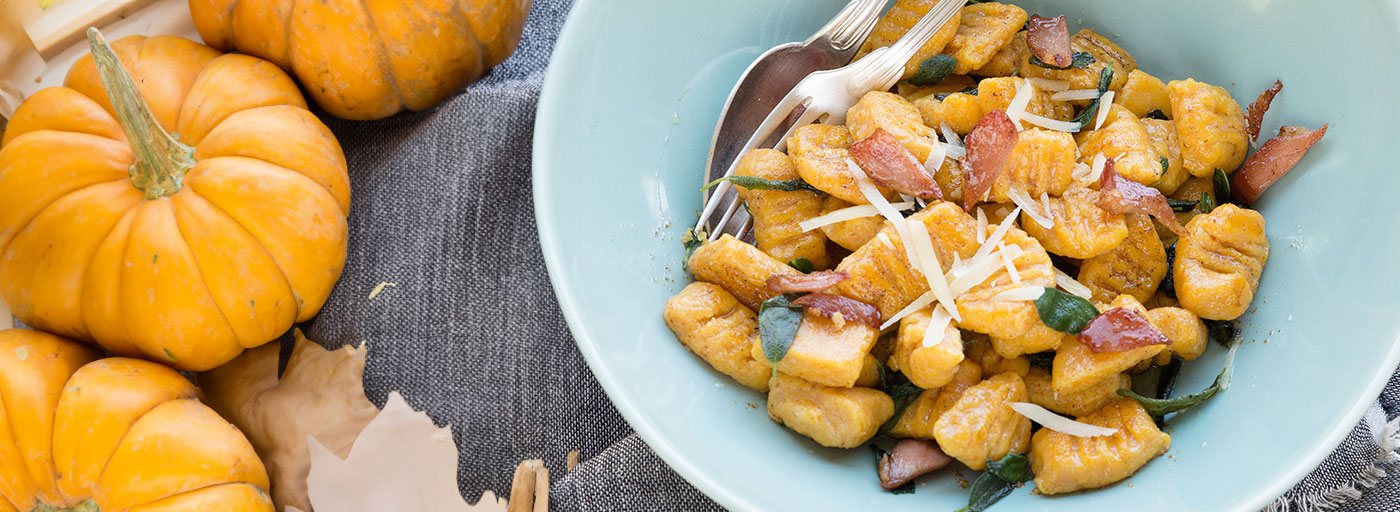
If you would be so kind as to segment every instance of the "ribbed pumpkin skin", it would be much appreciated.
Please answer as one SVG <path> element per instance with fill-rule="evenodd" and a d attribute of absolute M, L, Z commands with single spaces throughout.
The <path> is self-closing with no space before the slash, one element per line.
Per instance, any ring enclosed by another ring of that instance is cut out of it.
<path fill-rule="evenodd" d="M 18 107 L 0 146 L 0 296 L 26 324 L 67 337 L 94 341 L 114 354 L 155 360 L 182 370 L 208 370 L 285 333 L 294 322 L 310 319 L 322 307 L 345 263 L 350 192 L 346 164 L 340 146 L 326 127 L 308 109 L 295 83 L 274 64 L 246 55 L 226 55 L 183 38 L 132 36 L 112 44 L 160 126 L 194 149 L 195 165 L 183 178 L 183 187 L 168 196 L 150 200 L 128 175 L 134 153 L 114 115 L 91 54 L 73 65 L 64 86 L 41 90 Z"/>
<path fill-rule="evenodd" d="M 123 358 L 101 359 L 95 350 L 71 340 L 35 330 L 0 330 L 0 511 L 30 511 L 40 504 L 60 509 L 95 505 L 99 511 L 273 511 L 267 492 L 269 477 L 251 445 L 237 429 L 199 401 L 199 390 L 175 371 L 150 362 Z"/>
<path fill-rule="evenodd" d="M 344 119 L 365 120 L 384 118 L 406 109 L 417 111 L 433 107 L 507 58 L 516 48 L 531 4 L 528 0 L 189 0 L 190 9 L 201 37 L 211 46 L 228 51 L 234 50 L 268 59 L 295 75 L 315 102 L 331 114 Z"/>

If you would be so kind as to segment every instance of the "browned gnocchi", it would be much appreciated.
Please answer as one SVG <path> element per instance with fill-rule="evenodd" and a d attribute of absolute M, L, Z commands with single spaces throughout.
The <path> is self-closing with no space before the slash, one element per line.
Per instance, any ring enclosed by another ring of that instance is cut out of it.
<path fill-rule="evenodd" d="M 1007 3 L 979 2 L 965 7 L 905 64 L 904 80 L 888 90 L 864 91 L 839 120 L 798 127 L 786 140 L 786 150 L 756 149 L 742 156 L 733 181 L 754 220 L 752 244 L 725 233 L 713 242 L 689 244 L 688 269 L 696 280 L 667 302 L 662 316 L 682 345 L 718 372 L 766 396 L 771 420 L 826 447 L 854 448 L 881 435 L 936 450 L 974 470 L 1019 461 L 1030 466 L 1037 493 L 1058 495 L 1103 487 L 1127 478 L 1167 450 L 1172 440 L 1157 423 L 1226 389 L 1219 379 L 1208 392 L 1171 392 L 1166 380 L 1183 365 L 1206 358 L 1212 339 L 1232 345 L 1230 324 L 1253 307 L 1270 249 L 1263 216 L 1236 201 L 1252 201 L 1260 190 L 1232 194 L 1222 182 L 1248 175 L 1249 135 L 1244 110 L 1221 86 L 1152 75 L 1123 47 L 1094 30 L 1069 31 L 1068 18 L 1036 16 Z M 861 56 L 893 43 L 934 7 L 938 0 L 897 0 L 861 50 Z M 923 68 L 925 61 L 944 66 L 935 73 Z"/>

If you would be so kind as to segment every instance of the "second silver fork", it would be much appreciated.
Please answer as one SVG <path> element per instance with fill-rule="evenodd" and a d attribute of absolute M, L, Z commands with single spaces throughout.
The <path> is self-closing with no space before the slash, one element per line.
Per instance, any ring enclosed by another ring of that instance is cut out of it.
<path fill-rule="evenodd" d="M 967 0 L 941 0 L 923 18 L 892 46 L 875 50 L 856 62 L 838 69 L 813 73 L 800 81 L 777 105 L 753 134 L 738 155 L 772 144 L 775 149 L 783 150 L 790 135 L 800 127 L 816 123 L 844 124 L 846 111 L 868 92 L 890 89 L 901 77 L 909 60 L 966 4 Z M 706 231 L 711 242 L 728 233 L 742 239 L 752 224 L 747 215 L 736 215 L 742 205 L 732 184 L 725 181 L 718 184 L 706 203 L 696 227 L 696 232 Z M 724 176 L 732 176 L 738 164 L 737 157 Z M 789 127 L 775 142 L 773 137 L 784 125 Z"/>

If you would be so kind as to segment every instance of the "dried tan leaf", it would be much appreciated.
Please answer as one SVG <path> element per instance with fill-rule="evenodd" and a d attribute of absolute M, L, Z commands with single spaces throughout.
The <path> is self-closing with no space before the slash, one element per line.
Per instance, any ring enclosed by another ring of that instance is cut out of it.
<path fill-rule="evenodd" d="M 307 482 L 311 502 L 318 510 L 342 512 L 378 512 L 388 510 L 402 510 L 452 512 L 506 512 L 506 503 L 488 492 L 476 506 L 469 506 L 459 493 L 457 485 L 458 451 L 449 428 L 440 428 L 423 412 L 416 411 L 396 392 L 391 392 L 383 411 L 370 422 L 355 441 L 348 456 L 336 455 L 313 439 L 309 441 L 311 467 Z"/>
<path fill-rule="evenodd" d="M 298 329 L 294 348 L 281 381 L 277 376 L 279 345 L 274 343 L 247 351 L 229 363 L 198 376 L 208 404 L 243 431 L 267 466 L 271 479 L 271 494 L 278 507 L 292 507 L 309 512 L 313 509 L 305 486 L 310 464 L 307 439 L 314 438 L 323 449 L 342 455 L 348 454 L 356 438 L 380 411 L 364 395 L 362 379 L 367 351 L 364 346 L 327 351 L 308 339 Z"/>

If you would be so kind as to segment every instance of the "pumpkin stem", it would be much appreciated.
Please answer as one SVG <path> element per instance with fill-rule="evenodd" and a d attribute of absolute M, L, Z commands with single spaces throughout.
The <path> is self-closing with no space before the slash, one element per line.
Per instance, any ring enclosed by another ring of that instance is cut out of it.
<path fill-rule="evenodd" d="M 87 34 L 92 53 L 103 86 L 106 91 L 119 123 L 126 135 L 133 154 L 133 163 L 129 170 L 133 184 L 144 192 L 146 198 L 152 200 L 173 195 L 181 189 L 184 175 L 195 166 L 194 149 L 181 143 L 163 129 L 138 91 L 133 80 L 101 33 L 95 28 L 89 28 Z"/>

